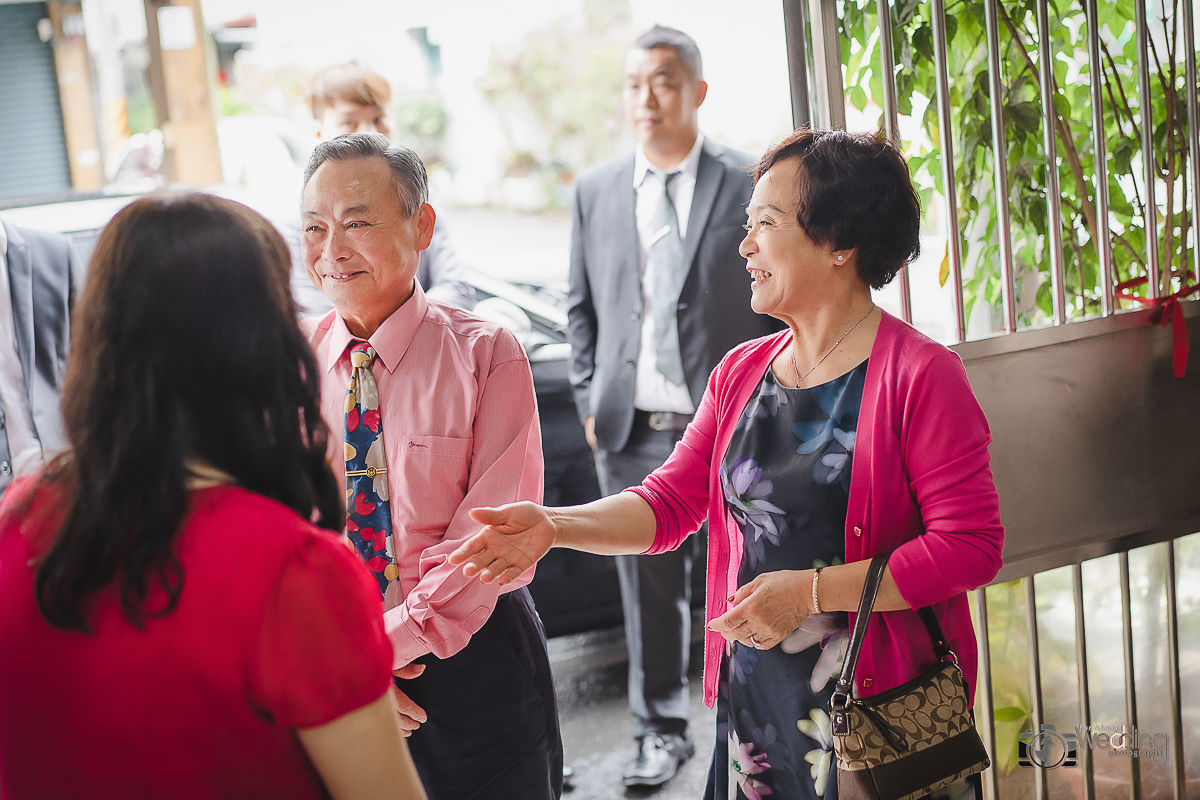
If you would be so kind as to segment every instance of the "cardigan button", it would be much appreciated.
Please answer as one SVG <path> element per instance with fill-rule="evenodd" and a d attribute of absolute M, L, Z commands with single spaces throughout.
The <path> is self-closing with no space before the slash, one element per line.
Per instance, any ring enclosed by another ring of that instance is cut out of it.
<path fill-rule="evenodd" d="M 857 526 L 856 525 L 853 529 L 855 536 L 861 537 L 862 533 L 862 531 L 861 527 Z"/>

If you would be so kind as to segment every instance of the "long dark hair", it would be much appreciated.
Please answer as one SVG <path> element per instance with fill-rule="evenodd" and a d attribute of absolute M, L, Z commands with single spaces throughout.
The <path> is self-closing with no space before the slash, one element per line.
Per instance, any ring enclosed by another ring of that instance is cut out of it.
<path fill-rule="evenodd" d="M 90 263 L 86 287 L 73 321 L 72 350 L 63 390 L 63 410 L 71 451 L 50 465 L 46 480 L 63 484 L 67 498 L 61 530 L 36 568 L 36 597 L 41 614 L 55 627 L 88 631 L 87 600 L 92 594 L 118 580 L 122 610 L 133 625 L 171 612 L 177 604 L 185 577 L 173 545 L 188 510 L 188 461 L 199 461 L 227 473 L 243 488 L 274 499 L 323 527 L 340 530 L 345 519 L 341 495 L 326 459 L 328 433 L 319 409 L 319 379 L 313 354 L 297 326 L 289 285 L 289 252 L 281 236 L 263 217 L 238 203 L 203 194 L 142 198 L 121 211 L 102 232 Z M 155 585 L 165 593 L 165 602 L 147 602 Z"/>

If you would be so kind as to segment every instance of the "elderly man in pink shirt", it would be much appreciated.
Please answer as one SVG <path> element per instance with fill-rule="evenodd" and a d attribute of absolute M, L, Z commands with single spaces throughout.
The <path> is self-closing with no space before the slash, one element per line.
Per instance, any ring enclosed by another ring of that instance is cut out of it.
<path fill-rule="evenodd" d="M 303 257 L 310 279 L 334 304 L 334 312 L 303 324 L 316 354 L 334 471 L 346 479 L 348 539 L 379 583 L 397 678 L 396 699 L 420 775 L 431 798 L 558 798 L 562 790 L 562 749 L 544 632 L 526 588 L 533 570 L 502 588 L 468 580 L 446 558 L 479 528 L 466 514 L 473 507 L 542 499 L 543 467 L 534 388 L 527 358 L 513 335 L 503 328 L 427 298 L 415 278 L 421 252 L 430 244 L 436 214 L 427 201 L 427 174 L 416 153 L 377 134 L 349 134 L 319 144 L 306 167 L 302 199 Z"/>

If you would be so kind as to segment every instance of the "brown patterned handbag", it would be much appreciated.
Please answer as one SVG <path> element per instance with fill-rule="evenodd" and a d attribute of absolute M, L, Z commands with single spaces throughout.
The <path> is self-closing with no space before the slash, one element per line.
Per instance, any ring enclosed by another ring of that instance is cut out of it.
<path fill-rule="evenodd" d="M 907 683 L 868 698 L 852 698 L 853 676 L 888 556 L 883 554 L 875 556 L 870 566 L 843 667 L 830 702 L 830 719 L 837 764 L 839 800 L 914 800 L 990 766 L 990 760 L 977 731 L 968 704 L 967 689 L 955 657 L 930 606 L 917 610 L 932 640 L 938 664 Z"/>

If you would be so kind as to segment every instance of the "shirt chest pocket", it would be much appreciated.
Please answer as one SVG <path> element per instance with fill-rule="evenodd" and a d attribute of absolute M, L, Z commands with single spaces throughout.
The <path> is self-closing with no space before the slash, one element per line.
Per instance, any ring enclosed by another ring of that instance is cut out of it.
<path fill-rule="evenodd" d="M 389 489 L 393 497 L 392 507 L 396 525 L 413 533 L 423 533 L 439 540 L 462 501 L 468 486 L 472 439 L 436 436 L 405 435 L 400 438 L 393 462 L 397 473 L 389 483 Z"/>

